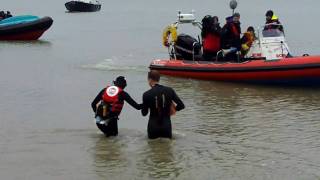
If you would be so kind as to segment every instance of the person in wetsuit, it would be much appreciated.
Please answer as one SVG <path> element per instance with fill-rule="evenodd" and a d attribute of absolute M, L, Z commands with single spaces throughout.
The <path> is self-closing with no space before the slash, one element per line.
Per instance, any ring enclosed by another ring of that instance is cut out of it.
<path fill-rule="evenodd" d="M 156 70 L 151 70 L 148 74 L 148 81 L 151 89 L 147 91 L 143 94 L 143 104 L 141 112 L 143 116 L 146 116 L 150 109 L 150 113 L 148 125 L 148 135 L 149 139 L 153 139 L 161 137 L 168 138 L 172 138 L 172 129 L 170 116 L 176 111 L 179 111 L 185 108 L 183 103 L 172 88 L 164 86 L 159 84 L 160 76 L 159 72 L 155 71 Z"/>
<path fill-rule="evenodd" d="M 96 114 L 95 119 L 96 117 L 96 125 L 107 137 L 112 136 L 118 136 L 118 126 L 117 122 L 125 101 L 133 107 L 138 110 L 142 109 L 142 104 L 136 103 L 124 89 L 127 85 L 126 80 L 123 76 L 118 76 L 114 82 L 114 86 L 108 86 L 100 91 L 96 97 L 91 104 L 92 109 Z M 104 110 L 108 112 L 103 113 Z"/>

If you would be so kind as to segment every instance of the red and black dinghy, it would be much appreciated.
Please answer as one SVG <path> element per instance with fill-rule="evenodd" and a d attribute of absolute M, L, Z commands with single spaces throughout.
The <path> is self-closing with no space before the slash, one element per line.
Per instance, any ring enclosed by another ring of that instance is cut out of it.
<path fill-rule="evenodd" d="M 36 16 L 26 15 L 22 15 L 24 16 L 14 16 L 0 21 L 0 40 L 36 40 L 40 38 L 44 32 L 50 28 L 53 22 L 52 18 L 50 17 L 46 17 L 40 18 Z"/>
<path fill-rule="evenodd" d="M 320 56 L 308 56 L 304 57 L 300 57 L 286 58 L 274 61 L 256 60 L 247 61 L 240 63 L 233 63 L 229 62 L 223 63 L 219 63 L 203 61 L 170 60 L 156 60 L 151 63 L 150 69 L 157 70 L 162 74 L 166 75 L 179 77 L 218 81 L 241 82 L 257 83 L 278 84 L 306 84 L 313 85 L 320 84 Z"/>
<path fill-rule="evenodd" d="M 249 51 L 244 57 L 239 55 L 234 59 L 223 59 L 224 55 L 230 51 L 221 49 L 216 58 L 211 61 L 203 61 L 201 54 L 201 43 L 194 38 L 184 35 L 177 35 L 176 29 L 179 24 L 184 24 L 188 23 L 200 27 L 201 23 L 195 21 L 193 14 L 179 14 L 177 22 L 166 28 L 163 39 L 163 44 L 167 45 L 170 59 L 158 59 L 153 61 L 150 66 L 150 69 L 157 70 L 162 74 L 171 76 L 218 81 L 239 82 L 269 84 L 301 85 L 320 86 L 320 56 L 310 56 L 306 55 L 298 57 L 291 56 L 283 33 L 276 29 L 272 30 L 257 32 L 259 36 L 254 42 Z M 171 38 L 165 37 L 171 34 Z"/>

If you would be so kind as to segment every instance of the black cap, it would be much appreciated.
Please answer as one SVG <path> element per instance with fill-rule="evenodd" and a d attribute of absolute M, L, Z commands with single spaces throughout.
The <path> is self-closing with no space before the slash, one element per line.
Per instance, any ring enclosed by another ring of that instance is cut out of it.
<path fill-rule="evenodd" d="M 115 85 L 123 89 L 127 86 L 127 84 L 126 80 L 124 76 L 118 76 L 114 82 L 113 80 L 114 85 Z"/>
<path fill-rule="evenodd" d="M 274 14 L 272 10 L 269 10 L 267 11 L 265 16 L 270 17 L 272 17 Z"/>
<path fill-rule="evenodd" d="M 247 31 L 251 31 L 254 32 L 255 31 L 253 27 L 251 26 L 250 25 L 247 29 Z"/>
<path fill-rule="evenodd" d="M 227 24 L 228 23 L 229 23 L 233 21 L 233 16 L 228 16 L 230 17 L 226 17 Z"/>
<path fill-rule="evenodd" d="M 240 17 L 240 13 L 237 12 L 233 14 L 233 17 Z"/>

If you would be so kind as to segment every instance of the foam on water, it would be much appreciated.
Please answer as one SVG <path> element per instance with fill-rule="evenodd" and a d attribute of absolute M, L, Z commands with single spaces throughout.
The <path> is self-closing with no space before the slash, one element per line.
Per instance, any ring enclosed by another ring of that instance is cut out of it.
<path fill-rule="evenodd" d="M 147 70 L 146 66 L 142 66 L 126 65 L 120 64 L 117 62 L 114 61 L 119 61 L 119 59 L 115 58 L 111 58 L 113 59 L 106 59 L 102 61 L 95 64 L 91 64 L 83 65 L 80 67 L 84 69 L 89 69 L 103 71 L 128 71 L 143 72 L 147 72 L 148 68 Z"/>

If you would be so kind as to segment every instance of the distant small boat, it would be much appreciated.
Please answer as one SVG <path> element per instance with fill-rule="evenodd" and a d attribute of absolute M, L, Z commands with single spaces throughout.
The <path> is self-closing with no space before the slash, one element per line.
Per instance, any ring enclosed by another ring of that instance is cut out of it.
<path fill-rule="evenodd" d="M 35 40 L 39 39 L 44 32 L 51 27 L 53 21 L 51 17 L 46 17 L 40 18 L 36 16 L 28 15 L 24 15 L 22 16 L 15 16 L 4 19 L 0 21 L 0 40 Z"/>
<path fill-rule="evenodd" d="M 65 6 L 69 12 L 92 12 L 99 11 L 101 8 L 101 4 L 96 0 L 76 0 L 72 1 L 65 3 Z"/>

